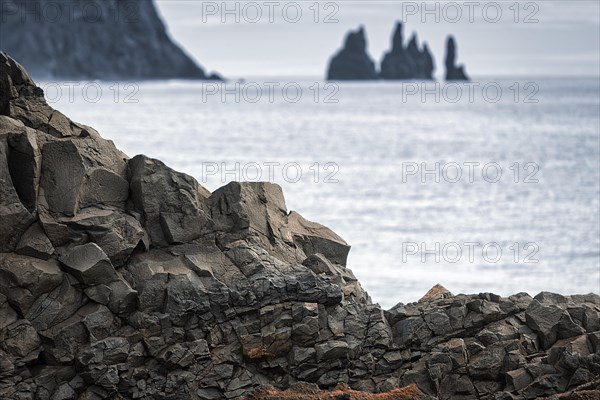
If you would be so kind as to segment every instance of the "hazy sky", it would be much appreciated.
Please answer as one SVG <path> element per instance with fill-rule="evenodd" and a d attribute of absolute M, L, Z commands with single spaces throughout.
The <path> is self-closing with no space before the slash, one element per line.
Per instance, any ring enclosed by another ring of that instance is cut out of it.
<path fill-rule="evenodd" d="M 378 62 L 390 45 L 390 38 L 395 20 L 405 20 L 405 41 L 415 30 L 420 40 L 428 42 L 436 61 L 436 75 L 442 75 L 445 36 L 451 33 L 457 38 L 459 61 L 466 64 L 467 72 L 473 76 L 599 75 L 600 71 L 600 2 L 596 0 L 586 1 L 487 1 L 427 2 L 428 15 L 421 1 L 321 1 L 315 6 L 316 1 L 255 1 L 227 2 L 226 11 L 222 1 L 178 0 L 157 0 L 158 7 L 173 37 L 207 70 L 216 70 L 229 78 L 255 76 L 323 76 L 329 59 L 340 47 L 347 31 L 363 24 L 366 28 L 369 54 Z"/>

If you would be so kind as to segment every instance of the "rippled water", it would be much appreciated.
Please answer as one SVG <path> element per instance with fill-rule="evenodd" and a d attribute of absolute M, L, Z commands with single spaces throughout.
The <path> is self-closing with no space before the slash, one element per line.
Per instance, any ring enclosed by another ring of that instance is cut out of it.
<path fill-rule="evenodd" d="M 123 102 L 134 91 L 121 84 L 118 102 L 113 98 L 117 87 L 102 83 L 102 96 L 96 104 L 85 100 L 78 86 L 71 101 L 65 85 L 59 100 L 55 85 L 48 86 L 47 97 L 54 99 L 52 105 L 78 121 L 93 126 L 131 156 L 142 153 L 159 158 L 172 167 L 197 177 L 210 191 L 236 178 L 255 179 L 259 165 L 263 180 L 270 178 L 267 163 L 280 163 L 271 169 L 273 180 L 283 186 L 288 208 L 332 228 L 353 246 L 348 263 L 374 300 L 386 307 L 416 300 L 437 282 L 456 293 L 494 292 L 506 295 L 524 290 L 532 294 L 545 290 L 567 293 L 600 292 L 600 148 L 599 83 L 597 79 L 537 79 L 501 80 L 502 96 L 496 104 L 485 100 L 481 86 L 492 81 L 487 78 L 474 90 L 473 101 L 468 98 L 468 87 L 462 86 L 463 98 L 452 104 L 456 87 L 440 88 L 440 102 L 430 93 L 423 102 L 420 94 L 408 95 L 414 87 L 399 83 L 346 83 L 335 94 L 321 82 L 318 102 L 314 102 L 315 82 L 301 81 L 302 99 L 292 104 L 293 88 L 289 89 L 287 101 L 277 89 L 270 103 L 267 88 L 261 81 L 263 98 L 254 104 L 256 85 L 247 84 L 239 102 L 230 93 L 223 102 L 220 95 L 207 95 L 214 87 L 189 82 L 150 82 L 137 84 L 136 103 Z M 442 175 L 437 183 L 433 174 L 402 175 L 412 169 L 435 169 L 437 162 Z M 439 260 L 431 253 L 422 261 L 422 249 L 434 250 L 439 242 Z M 303 174 L 299 182 L 294 182 L 299 165 Z M 453 183 L 459 165 L 463 178 Z M 495 87 L 488 88 L 488 97 L 495 97 Z M 88 88 L 88 97 L 95 98 L 95 88 Z M 538 103 L 523 103 L 527 95 Z M 338 103 L 325 103 L 328 94 Z M 534 95 L 535 86 L 525 86 L 533 81 L 540 90 Z M 497 262 L 496 248 L 503 250 Z M 503 173 L 496 179 L 497 166 Z M 468 165 L 473 165 L 470 180 Z M 518 86 L 519 99 L 514 98 Z"/>

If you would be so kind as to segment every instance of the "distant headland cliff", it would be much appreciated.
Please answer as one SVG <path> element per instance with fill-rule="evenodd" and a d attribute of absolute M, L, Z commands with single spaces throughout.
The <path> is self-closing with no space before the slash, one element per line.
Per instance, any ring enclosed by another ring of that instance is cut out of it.
<path fill-rule="evenodd" d="M 51 2 L 43 0 L 2 0 L 2 21 L 0 25 L 0 50 L 7 52 L 27 68 L 33 76 L 39 78 L 120 80 L 129 79 L 220 79 L 218 74 L 207 75 L 170 37 L 155 7 L 154 1 L 86 0 L 55 0 Z"/>
<path fill-rule="evenodd" d="M 413 33 L 407 45 L 404 45 L 403 26 L 402 22 L 397 22 L 392 38 L 390 51 L 384 54 L 381 63 L 381 67 L 378 72 L 374 62 L 367 52 L 367 42 L 365 30 L 362 26 L 356 31 L 348 33 L 343 48 L 331 59 L 328 69 L 327 80 L 374 80 L 378 79 L 391 80 L 434 80 L 433 73 L 435 69 L 435 61 L 426 42 L 420 47 L 415 33 Z M 469 80 L 462 66 L 456 66 L 456 45 L 453 37 L 449 35 L 446 47 L 446 80 Z"/>

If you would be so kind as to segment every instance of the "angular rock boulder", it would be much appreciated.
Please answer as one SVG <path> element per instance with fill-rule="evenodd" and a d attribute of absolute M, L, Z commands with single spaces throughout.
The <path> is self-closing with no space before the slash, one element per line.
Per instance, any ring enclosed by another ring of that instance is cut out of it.
<path fill-rule="evenodd" d="M 125 175 L 126 166 L 125 157 L 116 153 L 109 144 L 91 137 L 47 142 L 42 149 L 42 173 L 40 187 L 48 211 L 52 213 L 67 216 L 74 216 L 80 209 L 92 204 L 111 206 L 122 208 L 129 195 L 129 185 Z M 96 152 L 103 154 L 102 159 L 91 154 Z"/>
<path fill-rule="evenodd" d="M 109 258 L 97 244 L 93 243 L 77 246 L 66 250 L 65 254 L 59 258 L 66 272 L 70 273 L 82 283 L 86 285 L 108 284 L 118 280 L 117 274 Z"/>
<path fill-rule="evenodd" d="M 22 316 L 26 315 L 36 299 L 45 294 L 50 292 L 60 285 L 63 281 L 64 275 L 56 261 L 46 261 L 30 257 L 0 253 L 0 293 L 6 296 L 9 304 Z"/>
<path fill-rule="evenodd" d="M 106 253 L 115 267 L 122 266 L 131 255 L 136 248 L 147 249 L 150 245 L 148 235 L 138 220 L 129 214 L 102 206 L 90 207 L 79 211 L 75 217 L 65 217 L 43 222 L 46 232 L 53 228 L 59 231 L 50 237 L 64 245 L 64 241 L 83 242 L 93 241 Z"/>
<path fill-rule="evenodd" d="M 309 221 L 305 219 L 299 214 L 295 212 L 291 212 L 288 217 L 288 229 L 293 237 L 294 243 L 303 250 L 307 256 L 320 253 L 332 262 L 345 266 L 350 249 L 350 247 L 343 239 L 328 228 L 320 224 Z"/>
<path fill-rule="evenodd" d="M 189 242 L 199 237 L 204 233 L 212 231 L 211 221 L 206 214 L 202 194 L 206 191 L 190 176 L 174 171 L 161 162 L 144 156 L 137 156 L 129 161 L 131 194 L 136 210 L 142 214 L 144 219 L 144 225 L 150 236 L 152 243 L 161 246 L 172 244 Z"/>
<path fill-rule="evenodd" d="M 18 254 L 32 257 L 47 260 L 54 254 L 55 250 L 47 236 L 38 223 L 34 223 L 21 237 L 19 243 L 17 244 L 15 252 Z"/>

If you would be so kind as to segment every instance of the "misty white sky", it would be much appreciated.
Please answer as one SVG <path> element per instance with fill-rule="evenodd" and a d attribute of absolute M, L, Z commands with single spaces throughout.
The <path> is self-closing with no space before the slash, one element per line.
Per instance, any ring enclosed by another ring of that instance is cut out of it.
<path fill-rule="evenodd" d="M 596 0 L 586 1 L 519 1 L 475 2 L 469 7 L 464 1 L 450 2 L 428 2 L 426 7 L 433 12 L 425 15 L 422 1 L 413 2 L 391 1 L 320 1 L 315 8 L 315 0 L 290 2 L 286 1 L 253 1 L 228 2 L 226 7 L 233 12 L 226 15 L 222 1 L 180 0 L 157 0 L 157 5 L 173 38 L 207 70 L 215 70 L 229 78 L 256 76 L 323 76 L 329 59 L 340 47 L 347 31 L 363 24 L 366 28 L 369 54 L 378 62 L 389 47 L 393 27 L 396 20 L 405 20 L 405 40 L 416 30 L 420 41 L 428 41 L 436 62 L 436 76 L 443 74 L 444 41 L 447 34 L 453 34 L 457 39 L 460 62 L 466 64 L 467 72 L 473 76 L 535 76 L 546 75 L 567 76 L 577 75 L 598 76 L 600 72 L 600 2 Z M 302 16 L 297 15 L 298 4 L 302 12 Z M 269 22 L 272 14 L 274 22 Z M 325 22 L 327 15 L 331 21 Z"/>

